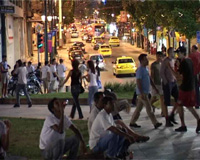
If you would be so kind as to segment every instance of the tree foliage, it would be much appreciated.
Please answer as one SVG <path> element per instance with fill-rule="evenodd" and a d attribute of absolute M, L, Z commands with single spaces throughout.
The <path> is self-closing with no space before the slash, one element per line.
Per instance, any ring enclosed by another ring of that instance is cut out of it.
<path fill-rule="evenodd" d="M 139 28 L 145 27 L 153 29 L 155 26 L 155 24 L 158 25 L 171 29 L 175 30 L 181 33 L 182 34 L 186 35 L 186 37 L 190 39 L 196 35 L 196 31 L 199 29 L 200 25 L 199 19 L 198 19 L 200 15 L 200 2 L 196 0 L 184 1 L 186 0 L 179 0 L 171 1 L 167 0 L 159 1 L 161 0 L 142 1 L 132 0 L 126 1 L 128 0 L 123 0 L 123 5 L 127 11 L 131 14 L 134 19 L 134 20 Z"/>

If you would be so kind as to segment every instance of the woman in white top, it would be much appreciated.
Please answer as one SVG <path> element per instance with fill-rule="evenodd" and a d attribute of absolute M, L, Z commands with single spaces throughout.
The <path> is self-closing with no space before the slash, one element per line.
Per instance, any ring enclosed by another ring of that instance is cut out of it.
<path fill-rule="evenodd" d="M 97 78 L 98 74 L 97 76 L 97 71 L 95 69 L 93 61 L 89 60 L 87 63 L 87 65 L 89 70 L 87 75 L 85 76 L 84 76 L 89 83 L 88 87 L 89 93 L 88 100 L 90 107 L 90 112 L 91 112 L 93 100 L 94 94 L 98 91 Z"/>

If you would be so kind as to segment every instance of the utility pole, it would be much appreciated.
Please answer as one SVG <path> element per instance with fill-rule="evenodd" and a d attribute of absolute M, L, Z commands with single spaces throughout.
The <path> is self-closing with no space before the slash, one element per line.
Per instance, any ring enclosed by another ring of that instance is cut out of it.
<path fill-rule="evenodd" d="M 62 34 L 61 28 L 62 26 L 62 0 L 59 0 L 59 46 L 61 49 L 63 45 Z"/>
<path fill-rule="evenodd" d="M 47 2 L 46 1 L 48 0 L 44 0 L 45 10 L 45 61 L 48 61 L 48 40 L 47 27 Z"/>

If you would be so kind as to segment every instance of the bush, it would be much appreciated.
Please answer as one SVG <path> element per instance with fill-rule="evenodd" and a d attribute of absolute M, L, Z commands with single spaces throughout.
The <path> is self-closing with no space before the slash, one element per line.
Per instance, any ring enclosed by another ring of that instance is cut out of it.
<path fill-rule="evenodd" d="M 110 89 L 115 92 L 134 92 L 135 90 L 136 85 L 134 81 L 129 81 L 131 82 L 127 82 L 124 84 L 116 82 L 112 83 L 113 82 L 106 82 L 104 86 L 104 89 Z"/>

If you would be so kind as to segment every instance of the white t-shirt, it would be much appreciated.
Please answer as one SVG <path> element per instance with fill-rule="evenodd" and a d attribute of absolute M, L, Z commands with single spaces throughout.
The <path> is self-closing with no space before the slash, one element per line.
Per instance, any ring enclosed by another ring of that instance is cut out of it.
<path fill-rule="evenodd" d="M 66 68 L 64 64 L 59 64 L 57 67 L 58 78 L 59 77 L 65 77 Z"/>
<path fill-rule="evenodd" d="M 41 69 L 42 75 L 42 79 L 48 78 L 47 77 L 47 73 L 49 72 L 50 74 L 50 68 L 47 64 L 45 67 L 44 65 Z"/>
<path fill-rule="evenodd" d="M 93 149 L 96 145 L 98 142 L 100 138 L 101 137 L 102 137 L 108 133 L 112 133 L 111 132 L 107 130 L 109 127 L 110 129 L 110 127 L 115 125 L 114 122 L 112 115 L 107 113 L 104 109 L 101 111 L 100 111 L 93 123 L 91 128 L 89 142 L 90 149 Z"/>
<path fill-rule="evenodd" d="M 91 71 L 90 69 L 88 73 L 90 77 L 90 80 L 89 87 L 92 86 L 97 86 L 97 72 L 96 70 L 94 75 Z"/>
<path fill-rule="evenodd" d="M 67 116 L 64 116 L 64 132 L 61 134 L 59 133 L 53 129 L 51 127 L 56 124 L 59 125 L 60 121 L 60 119 L 56 118 L 52 113 L 51 115 L 47 116 L 43 125 L 43 126 L 40 136 L 39 148 L 43 150 L 52 146 L 59 140 L 64 140 L 66 135 L 65 134 L 65 129 L 68 129 L 72 124 L 73 123 L 69 120 Z"/>
<path fill-rule="evenodd" d="M 20 67 L 15 70 L 15 74 L 19 75 L 18 76 L 18 84 L 27 84 L 27 76 L 28 72 L 26 68 L 27 67 L 21 66 L 23 67 Z"/>
<path fill-rule="evenodd" d="M 28 73 L 34 72 L 35 71 L 35 67 L 31 65 L 32 66 L 27 66 L 27 69 Z"/>
<path fill-rule="evenodd" d="M 50 68 L 50 81 L 52 81 L 56 80 L 56 77 L 54 77 L 53 73 L 56 73 L 56 65 L 51 65 Z"/>
<path fill-rule="evenodd" d="M 99 109 L 95 106 L 94 106 L 91 111 L 88 121 L 88 128 L 89 134 L 93 123 L 96 118 L 96 117 L 100 111 L 100 109 Z"/>
<path fill-rule="evenodd" d="M 7 128 L 4 122 L 0 120 L 0 140 L 3 138 L 1 137 L 7 133 Z M 1 155 L 5 156 L 6 154 L 6 153 L 2 147 L 0 142 L 0 155 Z"/>
<path fill-rule="evenodd" d="M 82 77 L 87 69 L 87 66 L 85 64 L 81 64 L 79 67 L 79 70 L 81 71 Z"/>

